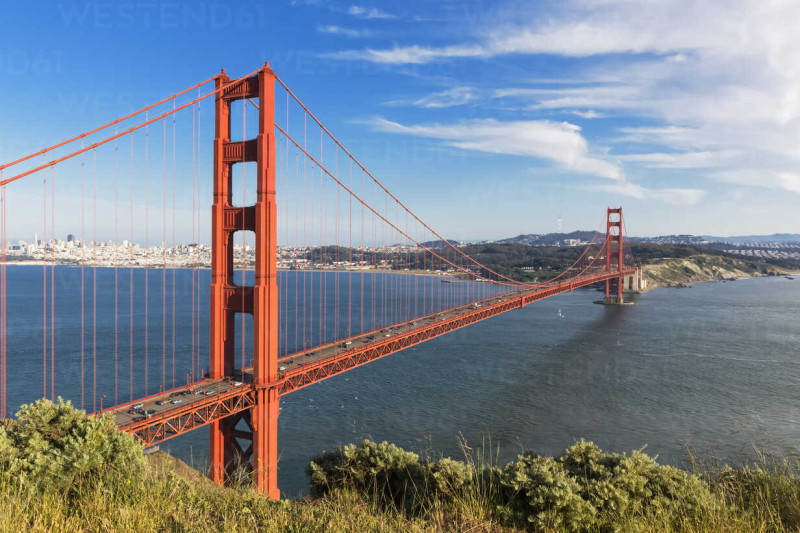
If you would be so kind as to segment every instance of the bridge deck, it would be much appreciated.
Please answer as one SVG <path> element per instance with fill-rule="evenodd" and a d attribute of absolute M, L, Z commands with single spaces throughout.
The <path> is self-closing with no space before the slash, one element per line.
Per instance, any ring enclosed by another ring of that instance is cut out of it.
<path fill-rule="evenodd" d="M 526 305 L 535 301 L 620 276 L 619 271 L 573 279 L 567 282 L 504 294 L 453 308 L 295 353 L 280 358 L 278 378 L 268 386 L 278 388 L 280 395 L 285 395 L 312 384 L 452 331 Z M 255 387 L 253 381 L 252 368 L 244 368 L 238 375 L 221 379 L 207 379 L 104 410 L 113 415 L 119 428 L 130 433 L 149 446 L 252 407 L 255 402 Z M 621 275 L 633 274 L 634 270 L 624 270 Z"/>

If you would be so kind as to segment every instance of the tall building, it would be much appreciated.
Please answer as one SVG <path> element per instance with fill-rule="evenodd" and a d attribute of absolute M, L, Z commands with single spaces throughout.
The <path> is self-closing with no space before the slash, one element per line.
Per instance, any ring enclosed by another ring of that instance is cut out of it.
<path fill-rule="evenodd" d="M 75 238 L 73 234 L 68 234 L 67 237 L 67 242 L 74 242 Z"/>

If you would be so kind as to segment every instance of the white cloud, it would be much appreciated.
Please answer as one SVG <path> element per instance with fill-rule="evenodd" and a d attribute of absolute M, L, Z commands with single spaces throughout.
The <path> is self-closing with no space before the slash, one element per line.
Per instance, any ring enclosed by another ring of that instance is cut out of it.
<path fill-rule="evenodd" d="M 566 122 L 536 121 L 499 121 L 492 119 L 466 120 L 451 124 L 404 125 L 378 117 L 371 121 L 372 128 L 379 131 L 412 135 L 443 140 L 447 145 L 461 149 L 500 154 L 506 154 L 533 157 L 558 163 L 571 171 L 616 180 L 624 179 L 622 169 L 615 163 L 590 155 L 587 142 L 580 132 L 580 127 Z"/>
<path fill-rule="evenodd" d="M 442 48 L 435 51 L 429 48 L 416 46 L 396 47 L 391 49 L 377 50 L 372 49 L 360 50 L 348 50 L 324 54 L 324 57 L 347 60 L 358 60 L 362 59 L 377 63 L 394 64 L 423 64 L 428 63 L 435 59 L 443 58 L 476 57 L 476 51 L 480 53 L 480 47 L 471 47 L 455 46 Z"/>
<path fill-rule="evenodd" d="M 478 95 L 478 91 L 471 87 L 456 87 L 446 90 L 433 93 L 421 98 L 408 100 L 394 100 L 383 103 L 383 105 L 390 106 L 414 106 L 428 109 L 453 107 L 465 105 L 475 100 Z"/>
<path fill-rule="evenodd" d="M 373 34 L 369 30 L 361 29 L 356 29 L 346 28 L 335 25 L 317 25 L 316 30 L 319 33 L 344 36 L 350 38 L 359 38 L 368 37 Z"/>
<path fill-rule="evenodd" d="M 632 118 L 647 126 L 629 127 L 603 139 L 633 171 L 643 168 L 668 169 L 701 169 L 691 180 L 709 176 L 728 183 L 790 191 L 798 190 L 797 170 L 800 166 L 800 33 L 796 28 L 800 15 L 800 2 L 793 0 L 571 0 L 567 0 L 545 13 L 527 3 L 485 21 L 462 39 L 440 46 L 420 44 L 338 52 L 335 57 L 389 64 L 420 64 L 456 59 L 484 59 L 501 56 L 546 55 L 573 58 L 593 57 L 592 61 L 567 61 L 556 79 L 522 81 L 516 86 L 496 89 L 492 97 L 504 99 L 503 106 L 529 112 L 557 111 L 587 118 L 613 116 L 618 119 Z"/>
<path fill-rule="evenodd" d="M 758 187 L 775 188 L 795 193 L 800 194 L 800 173 L 780 170 L 763 169 L 763 170 L 746 169 L 738 170 L 723 171 L 713 174 L 713 178 L 726 183 Z"/>
<path fill-rule="evenodd" d="M 603 118 L 606 116 L 596 111 L 591 109 L 587 110 L 576 110 L 578 109 L 569 111 L 570 113 L 585 119 L 592 119 Z"/>
<path fill-rule="evenodd" d="M 731 158 L 736 156 L 737 152 L 691 151 L 690 152 L 670 153 L 649 153 L 622 155 L 618 157 L 623 161 L 637 163 L 649 168 L 682 169 L 712 168 L 722 166 Z"/>
<path fill-rule="evenodd" d="M 424 108 L 440 108 L 458 106 L 466 104 L 472 101 L 476 98 L 476 91 L 470 87 L 456 87 L 448 90 L 435 93 L 417 100 L 413 102 L 413 105 Z"/>
<path fill-rule="evenodd" d="M 694 0 L 679 0 L 655 2 L 650 0 L 595 2 L 572 0 L 563 11 L 570 14 L 563 20 L 540 17 L 531 9 L 523 10 L 515 17 L 519 22 L 492 27 L 486 34 L 476 36 L 473 42 L 455 46 L 435 47 L 414 45 L 379 51 L 364 50 L 360 58 L 371 61 L 402 63 L 426 62 L 453 56 L 453 49 L 459 49 L 461 56 L 484 57 L 513 54 L 550 54 L 575 57 L 585 57 L 605 54 L 642 53 L 670 54 L 673 61 L 678 63 L 686 59 L 686 51 L 711 50 L 731 57 L 754 51 L 767 52 L 767 60 L 774 64 L 792 68 L 796 73 L 800 66 L 790 66 L 795 54 L 796 38 L 792 34 L 800 13 L 800 5 L 790 0 L 744 0 L 733 5 L 727 0 L 698 2 Z M 352 7 L 350 11 L 365 12 L 364 8 Z"/>
<path fill-rule="evenodd" d="M 607 192 L 618 195 L 635 198 L 641 200 L 646 200 L 651 199 L 674 205 L 693 205 L 698 203 L 706 195 L 706 191 L 698 189 L 680 188 L 649 189 L 637 184 L 623 181 L 618 183 L 608 184 L 587 185 L 589 189 Z"/>
<path fill-rule="evenodd" d="M 367 19 L 391 19 L 396 18 L 394 15 L 384 12 L 376 8 L 366 8 L 361 6 L 353 5 L 347 10 L 348 14 L 358 18 Z"/>

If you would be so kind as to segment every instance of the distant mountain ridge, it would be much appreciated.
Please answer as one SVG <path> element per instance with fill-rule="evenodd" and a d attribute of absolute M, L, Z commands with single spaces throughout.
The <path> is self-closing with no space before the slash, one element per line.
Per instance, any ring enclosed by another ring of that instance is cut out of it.
<path fill-rule="evenodd" d="M 725 237 L 709 236 L 703 236 L 703 238 L 713 242 L 724 242 L 728 243 L 737 242 L 764 243 L 800 243 L 800 234 L 784 233 L 775 233 L 777 234 L 765 235 L 758 235 L 736 236 Z"/>
<path fill-rule="evenodd" d="M 525 244 L 536 246 L 557 245 L 570 240 L 578 240 L 582 242 L 589 242 L 595 235 L 595 231 L 574 231 L 569 233 L 528 234 L 522 234 L 515 237 L 493 241 L 499 243 Z"/>
<path fill-rule="evenodd" d="M 650 237 L 628 237 L 629 242 L 644 243 L 701 245 L 715 243 L 800 243 L 800 234 L 784 233 L 776 233 L 778 234 L 719 237 L 721 236 L 684 234 L 676 235 L 665 235 Z M 575 231 L 568 233 L 521 234 L 514 237 L 484 242 L 520 244 L 535 246 L 550 246 L 561 245 L 572 240 L 578 240 L 582 243 L 589 242 L 596 233 L 592 231 Z"/>

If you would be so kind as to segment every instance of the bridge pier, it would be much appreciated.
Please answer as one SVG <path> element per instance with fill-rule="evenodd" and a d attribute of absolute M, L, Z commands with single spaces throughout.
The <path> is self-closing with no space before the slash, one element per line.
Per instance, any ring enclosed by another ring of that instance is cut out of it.
<path fill-rule="evenodd" d="M 624 301 L 623 297 L 611 296 L 612 297 L 607 297 L 603 300 L 596 303 L 600 303 L 604 305 L 619 305 L 621 306 L 634 305 L 634 302 Z"/>

